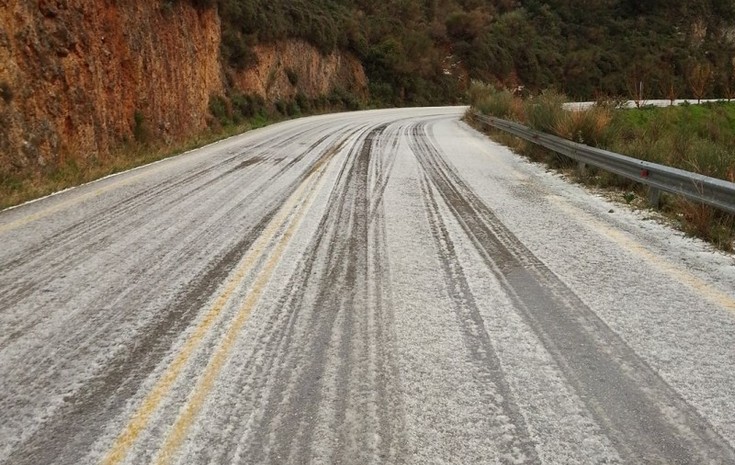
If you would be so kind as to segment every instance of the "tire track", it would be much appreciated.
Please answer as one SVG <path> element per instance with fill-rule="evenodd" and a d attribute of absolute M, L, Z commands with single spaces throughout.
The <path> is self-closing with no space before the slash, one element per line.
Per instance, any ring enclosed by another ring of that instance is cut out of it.
<path fill-rule="evenodd" d="M 398 407 L 395 364 L 385 350 L 390 347 L 389 312 L 384 310 L 386 293 L 379 279 L 368 284 L 368 274 L 378 273 L 373 267 L 376 261 L 382 262 L 380 244 L 370 247 L 372 235 L 367 219 L 369 201 L 368 178 L 371 165 L 373 145 L 385 128 L 380 127 L 370 131 L 360 146 L 347 157 L 314 239 L 289 286 L 284 311 L 288 314 L 287 326 L 265 341 L 264 354 L 283 354 L 262 370 L 265 379 L 264 396 L 255 399 L 259 407 L 242 432 L 241 447 L 229 453 L 235 463 L 303 463 L 312 459 L 346 463 L 392 463 L 400 447 L 401 426 L 391 426 L 402 417 L 392 410 Z M 311 421 L 326 414 L 319 423 L 326 426 L 316 432 Z M 360 418 L 359 424 L 354 423 L 354 414 Z M 368 257 L 368 248 L 377 255 Z M 377 393 L 363 396 L 367 392 Z"/>
<path fill-rule="evenodd" d="M 298 291 L 286 307 L 293 316 L 292 325 L 284 335 L 285 346 L 289 348 L 305 343 L 305 350 L 300 354 L 279 364 L 276 376 L 281 380 L 275 383 L 269 402 L 275 408 L 266 408 L 260 422 L 263 426 L 254 429 L 253 438 L 249 442 L 252 446 L 249 451 L 255 455 L 249 457 L 247 451 L 243 456 L 245 462 L 260 463 L 264 460 L 273 462 L 275 457 L 292 457 L 292 450 L 301 449 L 301 458 L 310 457 L 309 440 L 304 436 L 310 434 L 303 423 L 293 418 L 288 421 L 288 425 L 283 425 L 283 415 L 273 416 L 277 404 L 296 418 L 308 418 L 314 416 L 320 401 L 321 382 L 324 376 L 326 354 L 336 316 L 340 309 L 334 307 L 335 296 L 327 302 L 326 291 L 335 285 L 336 268 L 326 267 L 327 277 L 311 278 L 316 273 L 324 273 L 319 266 L 325 259 L 324 255 L 332 255 L 334 249 L 338 249 L 337 253 L 344 256 L 345 242 L 337 240 L 337 224 L 349 229 L 350 203 L 352 196 L 344 195 L 353 179 L 356 163 L 354 154 L 350 154 L 346 159 L 337 179 L 337 187 L 331 197 L 314 242 L 307 253 L 304 272 L 298 274 L 292 285 Z M 305 308 L 313 309 L 325 309 L 330 314 L 306 315 L 311 320 L 301 321 L 297 312 Z M 310 335 L 309 340 L 299 341 L 303 336 L 296 331 L 297 325 L 308 328 L 303 333 Z M 306 293 L 316 291 L 317 295 L 314 301 L 307 300 Z M 279 433 L 268 438 L 261 433 L 270 429 Z M 310 413 L 299 412 L 302 403 L 309 407 Z M 312 369 L 300 368 L 303 364 L 309 364 Z M 278 428 L 279 423 L 286 428 Z M 272 449 L 269 455 L 263 455 Z"/>
<path fill-rule="evenodd" d="M 375 159 L 375 168 L 374 181 L 371 187 L 371 199 L 369 213 L 370 221 L 378 215 L 380 209 L 382 212 L 384 194 L 397 157 L 399 143 L 406 127 L 402 125 L 397 128 L 389 132 L 390 126 L 386 128 L 386 133 L 383 137 L 376 140 L 376 146 L 375 151 L 381 155 L 373 158 Z"/>
<path fill-rule="evenodd" d="M 304 129 L 280 140 L 277 144 L 273 144 L 273 137 L 258 143 L 246 146 L 232 156 L 203 168 L 198 165 L 185 172 L 179 174 L 174 178 L 164 179 L 150 186 L 107 207 L 102 211 L 72 224 L 46 238 L 44 243 L 26 249 L 15 258 L 8 258 L 3 267 L 7 269 L 15 269 L 29 262 L 43 253 L 47 253 L 49 244 L 53 244 L 56 250 L 71 242 L 75 242 L 94 235 L 99 231 L 107 229 L 114 223 L 116 227 L 120 227 L 119 220 L 126 217 L 128 213 L 140 211 L 142 206 L 151 204 L 154 199 L 165 198 L 170 193 L 181 187 L 187 187 L 195 181 L 234 163 L 239 163 L 235 167 L 228 169 L 213 179 L 182 193 L 161 206 L 168 206 L 180 203 L 184 199 L 229 175 L 235 173 L 245 167 L 255 164 L 256 160 L 270 159 L 269 154 L 277 154 L 282 149 L 290 145 L 301 136 L 313 131 L 316 128 Z M 331 131 L 306 149 L 302 151 L 274 175 L 269 178 L 265 185 L 275 181 L 333 134 Z M 329 125 L 325 123 L 315 127 L 320 129 Z M 66 261 L 73 255 L 63 257 Z M 264 148 L 268 149 L 263 152 L 256 152 Z"/>
<path fill-rule="evenodd" d="M 28 255 L 4 265 L 4 269 L 13 270 L 20 278 L 6 277 L 13 285 L 7 286 L 5 295 L 0 294 L 0 301 L 6 309 L 15 308 L 26 298 L 39 292 L 47 283 L 36 277 L 56 274 L 46 268 L 62 263 L 66 270 L 74 269 L 87 261 L 90 252 L 99 253 L 111 244 L 111 236 L 122 237 L 134 234 L 144 226 L 150 226 L 150 208 L 142 208 L 154 204 L 157 211 L 165 212 L 181 204 L 185 200 L 190 200 L 195 193 L 200 192 L 239 170 L 240 165 L 258 165 L 261 158 L 254 154 L 236 167 L 194 188 L 179 192 L 172 198 L 172 193 L 202 177 L 204 172 L 211 172 L 209 168 L 167 185 L 165 181 L 152 188 L 117 203 L 90 222 L 89 217 L 56 234 L 42 244 L 29 251 Z M 261 198 L 266 190 L 292 169 L 295 163 L 289 163 L 263 181 L 257 179 L 258 185 L 253 191 L 223 214 L 223 218 L 228 217 Z M 26 322 L 0 338 L 0 351 L 42 322 L 45 315 L 40 314 L 33 318 L 26 317 Z M 294 162 L 299 162 L 312 153 L 329 138 L 334 136 L 330 132 L 294 157 Z M 153 274 L 149 266 L 137 271 L 140 276 Z M 35 269 L 33 273 L 22 272 L 23 267 Z M 60 305 L 64 303 L 56 300 L 53 305 Z M 164 216 L 154 214 L 160 221 Z M 172 200 L 160 201 L 167 198 Z"/>
<path fill-rule="evenodd" d="M 249 359 L 244 370 L 247 375 L 242 378 L 243 384 L 248 384 L 249 379 L 263 380 L 264 376 L 282 366 L 281 355 L 286 354 L 291 345 L 295 326 L 300 316 L 299 312 L 293 311 L 294 305 L 284 304 L 288 311 L 274 313 L 265 330 L 264 334 L 259 337 L 258 347 L 263 347 L 258 356 L 254 356 Z M 241 419 L 249 413 L 233 412 L 225 423 L 239 426 L 232 428 L 227 432 L 228 436 L 238 437 L 243 435 L 247 424 Z M 292 295 L 299 302 L 298 307 L 303 305 L 303 283 L 300 279 L 292 278 L 288 285 L 287 295 Z M 235 463 L 239 461 L 234 458 L 241 454 L 236 449 L 237 441 L 218 453 L 219 457 L 218 462 Z M 257 397 L 246 405 L 262 405 L 264 402 L 259 393 L 267 389 L 267 386 L 250 390 Z M 314 260 L 303 262 L 299 267 L 309 267 L 298 275 L 312 275 L 311 267 L 315 264 Z M 340 173 L 345 171 L 344 163 Z M 250 410 L 249 415 L 257 413 Z M 322 230 L 323 226 L 321 224 L 318 230 Z M 310 252 L 305 256 L 311 256 Z"/>
<path fill-rule="evenodd" d="M 125 208 L 112 212 L 106 212 L 101 218 L 90 225 L 90 221 L 86 220 L 78 226 L 79 232 L 73 233 L 62 240 L 44 242 L 44 247 L 40 248 L 37 258 L 22 266 L 9 267 L 13 272 L 7 279 L 16 284 L 8 288 L 14 292 L 10 295 L 0 296 L 0 302 L 9 310 L 21 304 L 24 299 L 41 291 L 49 283 L 41 276 L 53 276 L 57 274 L 54 270 L 63 266 L 67 274 L 82 266 L 89 260 L 90 254 L 95 256 L 109 249 L 117 242 L 114 238 L 125 237 L 131 239 L 141 236 L 143 231 L 160 226 L 160 230 L 167 231 L 163 223 L 168 217 L 162 213 L 172 210 L 175 205 L 164 205 L 160 202 L 156 202 L 156 210 L 162 214 L 153 214 L 155 221 L 150 221 L 151 209 L 146 207 L 146 202 L 155 202 L 158 195 L 172 195 L 169 193 L 157 192 L 138 202 L 134 202 Z M 40 312 L 32 315 L 25 315 L 26 322 L 0 339 L 0 351 L 42 322 L 47 314 Z M 220 219 L 231 217 L 260 195 L 264 186 L 261 187 L 222 213 L 218 212 Z M 141 277 L 156 276 L 157 265 L 153 267 L 145 264 L 138 264 L 139 269 L 132 270 L 127 274 Z M 181 240 L 195 240 L 213 231 L 201 231 L 199 236 L 188 235 Z M 53 306 L 61 306 L 65 303 L 54 296 Z M 180 203 L 188 197 L 185 193 L 177 197 L 176 202 Z M 153 251 L 157 256 L 163 248 L 163 244 Z M 92 281 L 94 275 L 99 270 L 90 270 Z M 13 274 L 19 278 L 13 278 Z"/>
<path fill-rule="evenodd" d="M 161 316 L 141 331 L 141 336 L 133 346 L 123 351 L 108 366 L 107 370 L 88 382 L 81 390 L 76 393 L 40 428 L 14 450 L 9 457 L 9 463 L 24 464 L 56 463 L 59 457 L 64 457 L 64 463 L 77 463 L 95 441 L 107 419 L 124 408 L 126 399 L 133 397 L 149 372 L 155 368 L 179 335 L 195 318 L 199 310 L 229 273 L 232 268 L 260 235 L 285 200 L 289 197 L 330 150 L 326 148 L 324 152 L 310 161 L 303 172 L 281 192 L 266 208 L 260 220 L 254 219 L 254 226 L 243 233 L 243 237 L 235 242 L 227 253 L 213 261 L 208 270 L 161 312 Z M 238 204 L 243 206 L 257 197 L 257 192 L 253 194 Z"/>
<path fill-rule="evenodd" d="M 155 200 L 163 197 L 179 188 L 190 184 L 237 158 L 236 156 L 225 161 L 175 180 L 164 180 L 144 190 L 117 202 L 92 216 L 87 217 L 53 234 L 34 247 L 26 249 L 23 253 L 3 263 L 3 269 L 16 270 L 24 266 L 39 269 L 39 262 L 63 263 L 67 269 L 76 266 L 85 260 L 85 254 L 79 253 L 81 248 L 95 250 L 109 238 L 101 232 L 112 230 L 117 234 L 125 234 L 135 229 L 144 221 L 131 213 L 143 211 L 145 206 L 156 204 Z M 36 287 L 15 288 L 10 286 L 5 293 L 0 293 L 0 298 L 8 304 L 8 308 L 16 305 L 24 298 L 36 291 Z M 176 198 L 176 203 L 187 195 L 185 193 Z"/>
<path fill-rule="evenodd" d="M 322 187 L 327 169 L 332 156 L 326 157 L 319 168 L 313 171 L 294 195 L 298 202 L 297 206 L 287 207 L 291 211 L 285 222 L 278 226 L 278 237 L 273 239 L 273 245 L 270 251 L 259 252 L 267 255 L 261 255 L 262 265 L 258 268 L 246 295 L 234 316 L 227 318 L 226 329 L 224 335 L 217 337 L 216 347 L 208 357 L 207 365 L 192 391 L 187 395 L 187 399 L 180 408 L 175 421 L 168 431 L 161 447 L 153 459 L 154 463 L 162 465 L 170 463 L 176 456 L 179 449 L 188 436 L 189 430 L 199 415 L 218 378 L 236 346 L 237 341 L 247 320 L 260 301 L 273 275 L 278 264 Z M 129 442 L 125 432 L 120 436 L 125 444 Z M 103 462 L 112 464 L 121 461 L 114 458 Z M 114 452 L 108 457 L 115 457 Z M 136 421 L 137 413 L 132 421 Z M 149 395 L 154 396 L 153 391 Z"/>
<path fill-rule="evenodd" d="M 465 345 L 475 366 L 481 374 L 481 384 L 487 400 L 486 407 L 490 409 L 493 416 L 490 420 L 494 423 L 494 428 L 488 434 L 505 463 L 538 463 L 539 459 L 519 407 L 514 400 L 514 395 L 506 380 L 506 376 L 488 333 L 456 252 L 455 247 L 443 219 L 428 177 L 425 173 L 421 180 L 421 189 L 426 211 L 448 292 L 461 329 Z"/>
<path fill-rule="evenodd" d="M 708 422 L 673 389 L 557 277 L 542 263 L 508 230 L 447 162 L 430 139 L 425 125 L 416 125 L 412 139 L 415 154 L 428 178 L 487 264 L 488 268 L 504 287 L 518 312 L 538 336 L 569 382 L 627 463 L 670 463 L 674 464 L 735 463 L 735 450 L 717 434 Z"/>

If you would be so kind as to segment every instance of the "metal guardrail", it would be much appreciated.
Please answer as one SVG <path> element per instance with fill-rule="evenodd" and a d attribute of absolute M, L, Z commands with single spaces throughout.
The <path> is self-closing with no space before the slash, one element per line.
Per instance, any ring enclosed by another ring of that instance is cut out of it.
<path fill-rule="evenodd" d="M 537 131 L 517 123 L 477 113 L 472 114 L 478 121 L 568 157 L 580 163 L 582 170 L 587 164 L 649 186 L 649 200 L 654 207 L 659 205 L 661 192 L 673 193 L 694 201 L 712 206 L 735 215 L 735 183 L 633 158 L 612 152 L 576 143 L 560 137 Z"/>

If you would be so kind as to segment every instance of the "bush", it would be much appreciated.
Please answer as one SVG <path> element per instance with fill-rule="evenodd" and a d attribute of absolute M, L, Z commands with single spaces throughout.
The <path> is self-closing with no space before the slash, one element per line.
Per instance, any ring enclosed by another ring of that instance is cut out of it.
<path fill-rule="evenodd" d="M 227 100 L 225 97 L 218 95 L 211 95 L 209 102 L 209 109 L 211 114 L 219 124 L 224 125 L 231 124 L 232 120 L 231 121 L 232 112 Z"/>
<path fill-rule="evenodd" d="M 4 102 L 8 104 L 13 100 L 14 94 L 11 87 L 10 87 L 9 83 L 5 82 L 1 82 L 3 83 L 0 83 L 0 98 L 2 98 Z"/>
<path fill-rule="evenodd" d="M 500 118 L 510 118 L 514 97 L 510 92 L 503 90 L 505 91 L 497 91 L 488 94 L 478 102 L 477 107 L 481 112 Z"/>
<path fill-rule="evenodd" d="M 313 105 L 309 100 L 303 93 L 299 92 L 295 97 L 295 101 L 297 105 L 302 111 L 309 112 L 313 111 Z"/>
<path fill-rule="evenodd" d="M 233 29 L 224 29 L 222 35 L 221 52 L 224 60 L 237 70 L 241 70 L 257 64 L 258 61 L 257 56 L 248 44 L 248 42 L 243 34 Z"/>
<path fill-rule="evenodd" d="M 135 110 L 133 117 L 133 134 L 135 141 L 141 143 L 145 143 L 149 141 L 150 137 L 150 132 L 146 122 L 144 114 L 139 110 Z"/>
<path fill-rule="evenodd" d="M 608 145 L 612 137 L 610 127 L 612 120 L 612 115 L 611 110 L 603 107 L 594 106 L 588 109 L 577 111 L 566 111 L 561 114 L 559 120 L 554 128 L 554 132 L 561 137 L 580 143 L 597 147 L 604 147 Z"/>
<path fill-rule="evenodd" d="M 710 242 L 718 248 L 725 251 L 732 252 L 735 239 L 735 216 L 724 214 L 713 208 L 708 206 L 688 201 L 681 198 L 677 200 L 675 208 L 682 213 L 682 227 L 687 234 L 704 239 Z"/>
<path fill-rule="evenodd" d="M 276 100 L 274 103 L 275 108 L 278 113 L 282 115 L 286 115 L 287 113 L 287 104 L 285 101 L 281 100 Z"/>
<path fill-rule="evenodd" d="M 472 80 L 469 87 L 466 92 L 467 96 L 468 103 L 474 106 L 482 99 L 496 90 L 488 84 L 481 81 L 476 80 Z"/>
<path fill-rule="evenodd" d="M 566 97 L 555 91 L 545 91 L 540 95 L 526 101 L 525 110 L 525 114 L 527 122 L 530 127 L 539 131 L 556 134 L 557 128 L 565 117 L 567 113 L 563 106 L 566 102 Z"/>
<path fill-rule="evenodd" d="M 233 117 L 236 122 L 246 119 L 252 118 L 265 109 L 265 101 L 262 97 L 254 95 L 235 94 L 230 97 L 230 99 L 233 109 Z"/>
<path fill-rule="evenodd" d="M 285 72 L 287 76 L 289 82 L 292 86 L 296 86 L 298 84 L 299 78 L 298 73 L 297 75 L 296 71 L 291 68 L 286 68 Z"/>
<path fill-rule="evenodd" d="M 328 98 L 329 101 L 332 106 L 343 108 L 352 111 L 358 110 L 361 108 L 361 104 L 359 100 L 352 94 L 341 87 L 336 87 L 330 94 Z"/>

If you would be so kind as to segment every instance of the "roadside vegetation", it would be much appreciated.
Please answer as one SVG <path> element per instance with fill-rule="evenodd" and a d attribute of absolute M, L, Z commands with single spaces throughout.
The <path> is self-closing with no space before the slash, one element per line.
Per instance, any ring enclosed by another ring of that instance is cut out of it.
<path fill-rule="evenodd" d="M 133 120 L 133 138 L 124 141 L 118 149 L 110 153 L 81 159 L 72 155 L 60 157 L 60 162 L 39 172 L 34 172 L 18 170 L 12 173 L 0 173 L 0 210 L 15 205 L 119 172 L 156 161 L 238 134 L 286 119 L 303 115 L 343 110 L 347 108 L 356 109 L 357 102 L 349 96 L 338 93 L 315 100 L 309 100 L 302 96 L 288 102 L 280 102 L 270 105 L 260 98 L 242 95 L 224 96 L 214 95 L 210 97 L 209 108 L 211 116 L 207 130 L 183 142 L 173 144 L 151 138 L 143 113 L 135 112 Z M 73 146 L 69 151 L 74 152 Z"/>
<path fill-rule="evenodd" d="M 553 86 L 574 100 L 589 100 L 601 95 L 623 95 L 633 99 L 657 98 L 735 96 L 735 39 L 731 36 L 735 17 L 735 3 L 730 0 L 656 1 L 611 0 L 586 2 L 583 8 L 568 0 L 388 0 L 379 2 L 366 0 L 159 0 L 163 12 L 176 15 L 175 3 L 187 2 L 199 9 L 218 9 L 222 31 L 221 56 L 224 76 L 232 76 L 231 71 L 255 65 L 254 45 L 293 38 L 305 39 L 326 53 L 336 50 L 351 52 L 361 61 L 369 81 L 369 107 L 443 105 L 463 102 L 471 80 L 482 80 L 500 88 L 523 89 L 531 95 Z M 143 115 L 136 115 L 133 137 L 115 154 L 82 161 L 63 161 L 43 172 L 0 173 L 0 208 L 172 153 L 179 148 L 149 140 Z M 727 176 L 717 148 L 707 140 L 643 139 L 638 133 L 652 134 L 657 123 L 642 116 L 624 129 L 616 113 L 598 108 L 596 119 L 585 115 L 567 116 L 557 129 L 573 138 L 605 145 L 613 132 L 599 130 L 595 125 L 610 117 L 609 125 L 621 133 L 610 140 L 628 144 L 622 151 L 645 154 L 664 153 L 677 155 L 672 163 L 697 164 L 698 169 Z M 356 109 L 362 104 L 355 96 L 340 90 L 314 101 L 298 95 L 286 101 L 264 102 L 255 97 L 238 94 L 231 85 L 224 95 L 212 97 L 210 104 L 212 123 L 207 133 L 192 140 L 211 140 L 235 129 L 264 124 L 268 120 L 321 112 L 331 108 Z M 705 117 L 691 116 L 702 132 L 717 132 L 722 125 L 705 123 Z M 15 96 L 7 83 L 0 83 L 0 102 L 10 103 Z M 708 159 L 692 159 L 688 151 L 709 150 Z M 515 112 L 525 111 L 516 100 L 507 99 Z M 679 150 L 648 151 L 651 146 L 661 148 L 666 144 Z M 527 115 L 543 126 L 545 114 Z M 288 76 L 294 85 L 298 76 Z M 546 93 L 545 99 L 558 98 Z"/>
<path fill-rule="evenodd" d="M 251 48 L 256 44 L 291 38 L 305 39 L 326 53 L 337 49 L 353 53 L 363 64 L 369 79 L 373 106 L 446 104 L 461 101 L 472 78 L 508 88 L 523 86 L 534 94 L 553 86 L 575 100 L 591 100 L 600 95 L 641 95 L 651 99 L 690 94 L 699 98 L 735 94 L 735 41 L 732 37 L 732 25 L 735 21 L 735 3 L 730 0 L 679 0 L 663 1 L 611 0 L 580 3 L 567 0 L 385 0 L 188 0 L 199 8 L 218 7 L 222 21 L 222 56 L 229 66 L 240 70 L 256 63 Z"/>
<path fill-rule="evenodd" d="M 735 182 L 735 103 L 724 102 L 656 108 L 643 106 L 635 109 L 621 108 L 622 100 L 602 100 L 586 110 L 565 111 L 563 104 L 568 101 L 567 97 L 554 91 L 548 91 L 533 97 L 521 98 L 506 90 L 497 90 L 493 86 L 474 82 L 468 94 L 473 109 L 482 113 L 518 122 L 535 129 L 581 143 L 649 161 Z M 735 216 L 673 196 L 663 195 L 661 210 L 676 221 L 685 232 L 709 241 L 722 250 L 732 251 L 735 239 Z M 627 203 L 645 204 L 646 187 L 612 174 L 589 168 L 582 173 L 574 171 L 575 163 L 568 158 L 499 131 L 489 130 L 493 137 L 532 159 L 571 173 L 582 182 L 599 187 L 617 189 L 619 198 Z"/>
<path fill-rule="evenodd" d="M 60 162 L 49 169 L 41 172 L 31 173 L 20 172 L 0 174 L 0 210 L 12 206 L 116 173 L 127 170 L 172 156 L 242 132 L 253 127 L 259 121 L 249 121 L 238 124 L 207 131 L 182 143 L 168 144 L 158 141 L 147 140 L 142 124 L 137 136 L 141 140 L 130 140 L 112 153 L 81 159 L 69 156 L 61 158 Z"/>

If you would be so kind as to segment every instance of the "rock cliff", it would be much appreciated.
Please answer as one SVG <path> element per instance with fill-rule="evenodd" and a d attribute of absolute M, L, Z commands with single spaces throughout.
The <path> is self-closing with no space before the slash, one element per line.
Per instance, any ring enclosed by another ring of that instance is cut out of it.
<path fill-rule="evenodd" d="M 355 57 L 337 52 L 326 55 L 321 54 L 315 47 L 303 41 L 293 40 L 269 44 L 256 45 L 253 49 L 257 57 L 257 65 L 235 74 L 235 85 L 239 91 L 260 96 L 268 101 L 287 100 L 301 94 L 312 99 L 328 94 L 338 87 L 356 97 L 366 97 L 367 81 L 362 65 Z"/>
<path fill-rule="evenodd" d="M 206 129 L 209 121 L 209 102 L 212 95 L 226 95 L 230 90 L 243 94 L 258 95 L 271 102 L 291 98 L 298 94 L 314 98 L 340 88 L 358 95 L 366 93 L 367 84 L 360 62 L 344 54 L 336 53 L 324 56 L 317 49 L 302 41 L 287 41 L 254 47 L 258 64 L 244 71 L 224 70 L 221 55 L 221 22 L 216 8 L 195 8 L 194 2 L 131 0 L 0 0 L 0 178 L 25 177 L 32 175 L 47 175 L 62 163 L 70 160 L 91 163 L 102 162 L 107 154 L 129 141 L 146 140 L 173 142 L 185 140 Z"/>
<path fill-rule="evenodd" d="M 0 104 L 0 173 L 16 170 L 33 171 L 57 164 L 60 157 L 100 157 L 126 140 L 136 137 L 159 136 L 173 140 L 205 128 L 209 95 L 221 91 L 223 85 L 219 59 L 220 25 L 216 11 L 212 9 L 199 11 L 186 5 L 132 0 L 123 1 L 49 0 L 5 0 L 0 9 L 0 84 L 4 92 Z"/>

